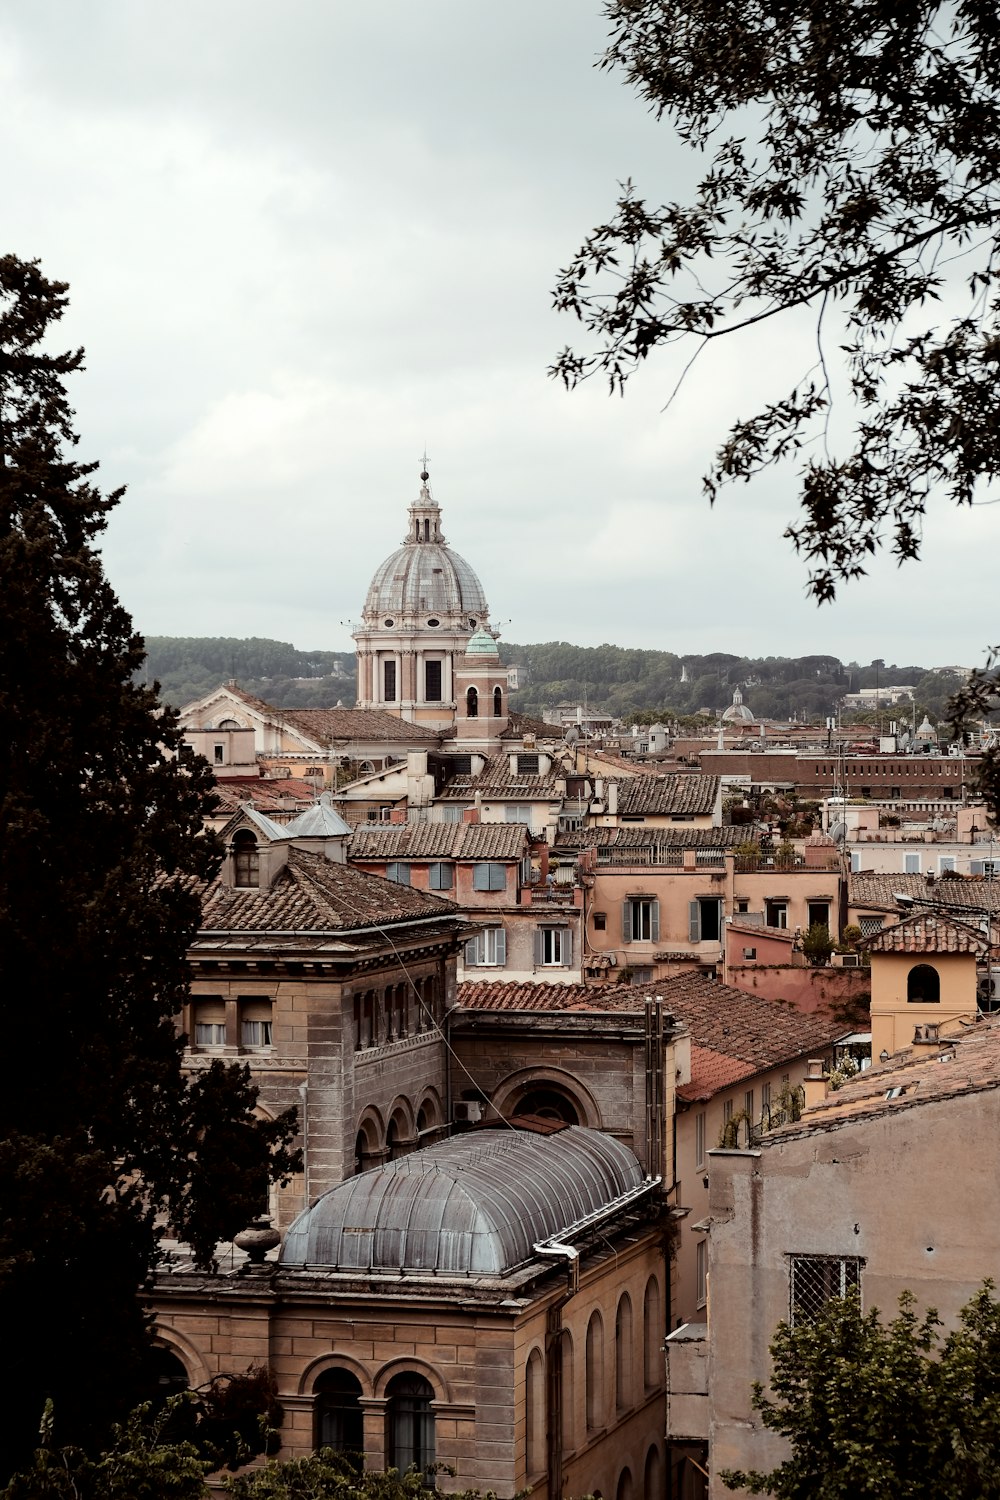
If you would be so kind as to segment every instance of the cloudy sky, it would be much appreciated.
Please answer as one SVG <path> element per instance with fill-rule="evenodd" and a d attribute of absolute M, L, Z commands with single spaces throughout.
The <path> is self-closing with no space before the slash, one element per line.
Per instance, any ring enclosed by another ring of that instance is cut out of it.
<path fill-rule="evenodd" d="M 998 510 L 935 514 L 926 525 L 923 563 L 896 570 L 890 558 L 820 611 L 805 599 L 804 570 L 780 535 L 794 513 L 792 482 L 778 475 L 728 493 L 709 511 L 699 478 L 727 424 L 764 395 L 778 395 L 813 362 L 808 322 L 712 348 L 665 415 L 674 369 L 666 359 L 645 369 L 623 401 L 592 385 L 569 396 L 547 378 L 546 367 L 576 329 L 550 309 L 556 271 L 613 205 L 617 183 L 630 175 L 650 198 L 684 195 L 695 168 L 619 80 L 592 67 L 605 35 L 597 0 L 181 0 L 0 1 L 0 151 L 4 162 L 3 249 L 42 260 L 46 273 L 71 283 L 72 304 L 60 341 L 87 346 L 89 373 L 73 382 L 83 457 L 100 458 L 105 486 L 129 485 L 104 546 L 110 578 L 144 634 L 270 636 L 310 649 L 346 649 L 373 569 L 401 540 L 425 442 L 448 541 L 475 566 L 506 638 L 782 655 L 814 652 L 926 665 L 977 661 L 998 631 L 993 603 Z"/>

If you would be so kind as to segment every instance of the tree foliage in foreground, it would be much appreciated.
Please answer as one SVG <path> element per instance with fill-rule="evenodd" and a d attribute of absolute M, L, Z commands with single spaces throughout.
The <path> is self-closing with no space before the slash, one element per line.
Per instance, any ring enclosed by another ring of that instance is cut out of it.
<path fill-rule="evenodd" d="M 287 1174 L 297 1159 L 287 1146 L 295 1121 L 262 1122 L 251 1117 L 256 1095 L 245 1070 L 217 1066 L 187 1082 L 175 1019 L 187 991 L 186 951 L 200 917 L 199 886 L 216 868 L 218 850 L 202 825 L 213 794 L 207 765 L 185 769 L 164 754 L 181 744 L 175 715 L 160 710 L 155 690 L 136 683 L 143 647 L 103 573 L 97 542 L 120 492 L 104 497 L 91 481 L 96 465 L 79 462 L 64 381 L 82 367 L 82 352 L 47 353 L 44 338 L 66 309 L 66 286 L 44 278 L 37 264 L 0 256 L 0 715 L 0 1021 L 7 1063 L 0 1101 L 0 1319 L 8 1375 L 0 1442 L 0 1478 L 29 1453 L 47 1396 L 54 1401 L 56 1439 L 97 1444 L 136 1401 L 147 1377 L 148 1332 L 137 1296 L 157 1258 L 157 1217 L 166 1213 L 203 1263 L 257 1211 L 267 1177 Z"/>
<path fill-rule="evenodd" d="M 570 387 L 596 372 L 618 392 L 655 349 L 684 341 L 693 357 L 714 341 L 807 306 L 814 320 L 813 346 L 788 394 L 739 421 L 722 443 L 704 481 L 711 499 L 725 481 L 750 479 L 772 464 L 796 464 L 804 516 L 786 532 L 810 564 L 810 589 L 819 601 L 832 597 L 839 582 L 857 576 L 888 534 L 899 560 L 918 556 L 925 503 L 933 491 L 970 505 L 997 476 L 1000 450 L 996 388 L 1000 346 L 1000 13 L 982 0 L 699 0 L 605 0 L 613 32 L 601 66 L 620 69 L 648 106 L 709 162 L 691 203 L 654 204 L 627 183 L 608 222 L 595 229 L 559 277 L 555 305 L 579 318 L 598 345 L 592 352 L 563 351 L 552 370 Z"/>
<path fill-rule="evenodd" d="M 987 1282 L 961 1312 L 958 1327 L 941 1341 L 941 1322 L 933 1308 L 920 1318 L 911 1293 L 901 1295 L 898 1316 L 884 1326 L 876 1308 L 863 1315 L 857 1294 L 830 1300 L 818 1317 L 791 1326 L 780 1324 L 771 1347 L 773 1371 L 768 1391 L 755 1383 L 752 1403 L 764 1426 L 788 1439 L 792 1455 L 773 1472 L 727 1471 L 721 1475 L 727 1487 L 794 1500 L 884 1500 L 920 1500 L 931 1494 L 939 1500 L 989 1500 L 1000 1495 L 1000 1304 L 992 1297 L 993 1283 Z"/>

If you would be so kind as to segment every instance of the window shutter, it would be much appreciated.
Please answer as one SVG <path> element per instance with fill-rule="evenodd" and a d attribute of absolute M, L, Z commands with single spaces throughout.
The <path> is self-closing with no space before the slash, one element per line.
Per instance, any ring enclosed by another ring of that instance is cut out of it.
<path fill-rule="evenodd" d="M 622 939 L 625 944 L 631 943 L 632 939 L 631 902 L 627 900 L 623 902 L 622 911 Z"/>
<path fill-rule="evenodd" d="M 659 902 L 655 900 L 650 902 L 650 933 L 651 941 L 655 943 L 659 941 Z"/>
<path fill-rule="evenodd" d="M 496 946 L 497 962 L 499 966 L 504 966 L 506 962 L 506 933 L 505 929 L 499 928 L 496 934 Z"/>
<path fill-rule="evenodd" d="M 542 964 L 544 960 L 544 933 L 542 928 L 536 927 L 534 934 L 534 962 L 536 966 Z"/>
<path fill-rule="evenodd" d="M 980 875 L 984 874 L 984 860 L 972 860 L 970 863 L 970 872 L 974 875 Z"/>
<path fill-rule="evenodd" d="M 478 963 L 479 944 L 479 940 L 478 936 L 474 936 L 467 941 L 465 945 L 465 964 L 472 967 Z"/>
<path fill-rule="evenodd" d="M 568 967 L 572 967 L 572 956 L 573 952 L 572 935 L 571 929 L 567 928 L 562 931 L 562 961 Z"/>
<path fill-rule="evenodd" d="M 700 924 L 700 905 L 698 901 L 691 901 L 689 904 L 689 941 L 693 943 L 699 942 L 701 933 Z"/>

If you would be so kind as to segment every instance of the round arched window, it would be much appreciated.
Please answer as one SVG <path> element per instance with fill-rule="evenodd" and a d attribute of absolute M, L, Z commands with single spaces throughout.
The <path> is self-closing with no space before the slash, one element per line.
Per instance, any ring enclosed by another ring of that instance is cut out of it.
<path fill-rule="evenodd" d="M 351 1372 L 340 1369 L 330 1369 L 319 1375 L 314 1388 L 316 1401 L 315 1410 L 316 1421 L 315 1442 L 318 1448 L 329 1447 L 339 1452 L 359 1455 L 364 1451 L 363 1415 L 360 1400 L 362 1389 L 360 1382 Z"/>
<path fill-rule="evenodd" d="M 419 1375 L 407 1373 L 394 1376 L 386 1388 L 387 1401 L 387 1446 L 390 1465 L 404 1474 L 411 1466 L 426 1473 L 435 1463 L 434 1416 L 431 1404 L 435 1393 L 429 1382 Z"/>
<path fill-rule="evenodd" d="M 940 1002 L 940 978 L 937 970 L 929 964 L 918 964 L 910 970 L 907 977 L 907 999 L 909 1003 L 924 1004 L 936 1004 Z"/>

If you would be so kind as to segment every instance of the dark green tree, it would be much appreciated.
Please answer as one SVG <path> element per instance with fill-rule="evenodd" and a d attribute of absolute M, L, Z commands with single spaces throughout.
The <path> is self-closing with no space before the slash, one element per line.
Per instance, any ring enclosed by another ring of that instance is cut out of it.
<path fill-rule="evenodd" d="M 184 955 L 199 918 L 199 886 L 216 869 L 218 846 L 202 829 L 212 796 L 207 766 L 180 767 L 177 717 L 159 710 L 155 690 L 137 684 L 143 646 L 105 577 L 96 543 L 121 492 L 103 496 L 90 478 L 97 465 L 78 462 L 64 381 L 82 367 L 82 352 L 48 353 L 43 340 L 66 308 L 66 286 L 44 278 L 37 264 L 6 256 L 0 260 L 0 715 L 0 1004 L 6 1063 L 0 1111 L 0 1314 L 8 1379 L 0 1442 L 0 1478 L 31 1450 L 46 1397 L 52 1397 L 56 1440 L 91 1444 L 131 1407 L 142 1388 L 149 1341 L 138 1294 L 157 1258 L 157 1219 L 167 1214 L 204 1262 L 256 1212 L 267 1177 L 287 1174 L 296 1159 L 288 1146 L 294 1118 L 265 1123 L 252 1117 L 255 1094 L 246 1072 L 216 1066 L 189 1085 L 182 1071 L 182 1042 L 174 1023 L 188 985 Z"/>
<path fill-rule="evenodd" d="M 976 0 L 709 0 L 605 0 L 612 35 L 601 66 L 619 69 L 647 106 L 708 162 L 691 202 L 651 203 L 629 182 L 607 222 L 594 230 L 559 277 L 554 302 L 582 321 L 597 347 L 561 353 L 552 371 L 569 386 L 598 373 L 618 392 L 654 350 L 684 341 L 693 356 L 715 341 L 806 307 L 815 317 L 810 351 L 788 394 L 739 421 L 722 442 L 704 481 L 711 499 L 725 481 L 748 480 L 772 464 L 796 464 L 804 515 L 786 533 L 810 564 L 810 590 L 821 601 L 859 572 L 888 535 L 899 559 L 917 557 L 924 506 L 935 490 L 959 505 L 972 504 L 997 477 L 1000 455 L 996 375 L 1000 349 L 1000 23 L 996 6 Z M 836 426 L 829 427 L 833 389 L 837 392 Z"/>
<path fill-rule="evenodd" d="M 921 1500 L 929 1494 L 944 1500 L 988 1500 L 1000 1496 L 1000 1309 L 988 1281 L 961 1312 L 958 1328 L 941 1341 L 941 1322 L 933 1309 L 918 1317 L 911 1293 L 901 1295 L 897 1317 L 883 1325 L 877 1309 L 862 1313 L 857 1295 L 831 1299 L 817 1317 L 800 1320 L 794 1328 L 780 1323 L 771 1346 L 773 1370 L 768 1391 L 756 1383 L 752 1401 L 764 1426 L 789 1440 L 790 1458 L 770 1472 L 726 1471 L 721 1475 L 727 1487 L 794 1500 Z"/>

